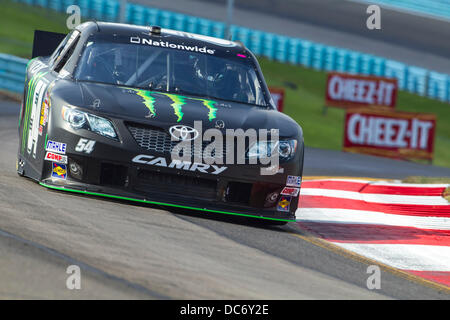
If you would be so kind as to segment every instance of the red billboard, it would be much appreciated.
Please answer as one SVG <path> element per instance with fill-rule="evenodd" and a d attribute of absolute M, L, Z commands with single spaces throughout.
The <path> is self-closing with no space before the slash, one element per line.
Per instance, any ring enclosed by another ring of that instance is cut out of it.
<path fill-rule="evenodd" d="M 398 88 L 396 79 L 369 76 L 353 75 L 333 72 L 328 74 L 326 86 L 325 106 L 346 108 L 350 107 L 373 106 L 381 106 L 394 108 L 396 104 Z"/>
<path fill-rule="evenodd" d="M 436 115 L 430 114 L 403 112 L 396 112 L 392 111 L 387 108 L 355 108 L 346 110 L 345 127 L 343 149 L 345 151 L 363 153 L 381 156 L 404 159 L 426 159 L 431 160 L 433 156 L 433 152 L 436 123 Z"/>
<path fill-rule="evenodd" d="M 284 99 L 285 91 L 283 88 L 269 87 L 269 90 L 271 94 L 273 100 L 276 106 L 278 111 L 283 112 L 284 103 Z"/>

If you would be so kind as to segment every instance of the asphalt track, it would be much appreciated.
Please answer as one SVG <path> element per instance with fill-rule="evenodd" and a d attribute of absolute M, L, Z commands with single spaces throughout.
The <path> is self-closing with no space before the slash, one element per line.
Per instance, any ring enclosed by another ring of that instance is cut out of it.
<path fill-rule="evenodd" d="M 20 178 L 15 171 L 15 161 L 18 142 L 17 128 L 18 104 L 0 100 L 0 298 L 18 299 L 39 298 L 84 299 L 161 299 L 180 298 L 203 299 L 425 299 L 450 299 L 449 292 L 418 279 L 409 277 L 388 268 L 381 268 L 381 289 L 371 291 L 366 288 L 367 268 L 372 262 L 322 244 L 299 229 L 294 222 L 280 228 L 268 226 L 257 221 L 214 214 L 197 213 L 184 210 L 168 210 L 162 207 L 135 204 L 49 190 L 28 179 Z M 65 285 L 67 277 L 66 268 L 70 265 L 78 265 L 81 269 L 81 290 L 68 290 Z M 324 154 L 320 149 L 308 149 L 305 172 L 317 174 Z M 334 152 L 333 159 L 337 162 L 325 161 L 327 167 L 337 169 L 347 156 L 359 162 L 362 156 Z M 412 175 L 417 167 L 406 168 L 405 163 L 391 160 L 388 164 L 390 170 Z M 385 161 L 373 161 L 373 171 L 366 171 L 366 176 L 382 169 Z M 422 172 L 448 173 L 447 169 L 423 166 Z M 348 172 L 344 169 L 338 173 L 359 174 L 360 167 Z"/>
<path fill-rule="evenodd" d="M 368 4 L 345 0 L 235 0 L 235 7 L 233 19 L 234 24 L 268 32 L 306 39 L 325 44 L 350 49 L 404 62 L 412 65 L 450 74 L 450 44 L 448 37 L 450 30 L 450 21 L 443 21 L 399 11 L 382 8 L 381 13 L 381 30 L 369 30 L 366 26 Z M 226 0 L 174 0 L 168 1 L 146 0 L 131 0 L 134 2 L 169 10 L 220 21 L 226 21 Z"/>

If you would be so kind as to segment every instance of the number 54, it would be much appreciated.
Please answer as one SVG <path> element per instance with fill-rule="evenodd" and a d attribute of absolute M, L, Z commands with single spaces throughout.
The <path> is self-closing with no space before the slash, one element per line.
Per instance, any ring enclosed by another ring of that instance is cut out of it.
<path fill-rule="evenodd" d="M 81 138 L 75 148 L 75 151 L 79 152 L 83 152 L 89 154 L 94 150 L 94 148 L 96 141 Z"/>

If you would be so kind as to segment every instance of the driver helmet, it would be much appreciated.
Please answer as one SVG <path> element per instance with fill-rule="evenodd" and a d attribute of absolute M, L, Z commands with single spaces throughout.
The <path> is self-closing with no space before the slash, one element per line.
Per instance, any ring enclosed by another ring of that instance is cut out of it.
<path fill-rule="evenodd" d="M 190 56 L 191 64 L 193 67 L 193 72 L 195 77 L 200 80 L 205 81 L 211 82 L 215 82 L 219 80 L 223 77 L 224 72 L 226 69 L 226 64 L 219 63 L 212 63 L 217 61 L 207 59 L 203 59 L 197 56 Z"/>

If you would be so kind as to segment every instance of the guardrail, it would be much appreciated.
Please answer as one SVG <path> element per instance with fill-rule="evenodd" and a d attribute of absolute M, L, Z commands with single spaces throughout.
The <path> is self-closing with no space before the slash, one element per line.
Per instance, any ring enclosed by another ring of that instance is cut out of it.
<path fill-rule="evenodd" d="M 398 78 L 399 88 L 403 90 L 443 101 L 450 102 L 450 76 L 448 75 L 405 64 L 400 62 L 369 54 L 325 45 L 298 38 L 293 38 L 234 25 L 230 29 L 233 40 L 240 40 L 253 52 L 257 55 L 285 63 L 297 64 L 318 70 L 344 72 Z M 225 23 L 144 6 L 128 2 L 126 9 L 126 21 L 131 24 L 142 25 L 158 25 L 168 28 L 222 38 L 224 37 L 225 29 Z M 15 1 L 40 6 L 64 12 L 69 5 L 75 4 L 80 7 L 82 16 L 107 21 L 117 21 L 119 16 L 120 4 L 118 0 L 17 0 Z"/>
<path fill-rule="evenodd" d="M 26 67 L 28 60 L 14 56 L 0 53 L 0 89 L 2 89 L 19 93 L 23 91 L 24 87 L 25 73 Z"/>

